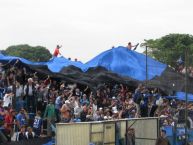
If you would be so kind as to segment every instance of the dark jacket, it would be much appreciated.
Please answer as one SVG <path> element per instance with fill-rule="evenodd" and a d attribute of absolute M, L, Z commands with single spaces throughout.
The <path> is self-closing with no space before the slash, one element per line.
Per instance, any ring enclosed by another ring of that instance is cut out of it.
<path fill-rule="evenodd" d="M 21 131 L 18 136 L 18 141 L 25 140 L 27 140 L 27 137 L 25 133 L 21 133 Z"/>

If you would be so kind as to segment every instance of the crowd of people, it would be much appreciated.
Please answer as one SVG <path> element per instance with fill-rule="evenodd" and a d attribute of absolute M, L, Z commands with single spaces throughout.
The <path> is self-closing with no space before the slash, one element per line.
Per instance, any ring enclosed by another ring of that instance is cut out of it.
<path fill-rule="evenodd" d="M 144 84 L 139 84 L 137 88 L 130 87 L 122 84 L 102 84 L 96 91 L 92 91 L 88 86 L 84 86 L 55 79 L 48 76 L 44 77 L 39 77 L 37 73 L 20 65 L 14 64 L 0 64 L 0 126 L 1 124 L 0 133 L 0 138 L 4 141 L 10 141 L 13 135 L 16 134 L 16 141 L 32 139 L 37 137 L 41 137 L 45 133 L 43 125 L 47 121 L 47 127 L 45 127 L 47 131 L 47 136 L 51 136 L 54 124 L 58 122 L 68 123 L 73 122 L 99 121 L 108 120 L 114 120 L 126 118 L 153 117 L 164 117 L 162 125 L 174 125 L 179 116 L 179 112 L 185 108 L 185 103 L 182 101 L 164 98 L 160 90 L 156 88 L 148 89 Z M 188 106 L 189 110 L 193 110 L 193 104 L 189 103 Z"/>

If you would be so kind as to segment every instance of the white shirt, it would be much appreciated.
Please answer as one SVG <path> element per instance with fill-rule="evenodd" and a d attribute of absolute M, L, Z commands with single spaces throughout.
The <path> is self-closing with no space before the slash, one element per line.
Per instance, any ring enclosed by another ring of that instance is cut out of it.
<path fill-rule="evenodd" d="M 74 114 L 76 118 L 79 118 L 80 117 L 80 113 L 81 113 L 83 109 L 81 107 L 77 106 L 74 108 Z"/>
<path fill-rule="evenodd" d="M 30 132 L 26 132 L 27 139 L 29 139 L 29 135 L 28 137 L 29 133 Z M 33 131 L 32 133 L 33 139 L 35 137 L 35 133 Z"/>
<path fill-rule="evenodd" d="M 12 106 L 12 96 L 9 94 L 5 94 L 4 99 L 3 97 L 4 104 L 3 102 L 3 107 L 8 107 L 10 103 Z"/>
<path fill-rule="evenodd" d="M 33 95 L 32 85 L 29 85 L 28 87 L 29 91 L 28 89 L 28 95 L 31 96 Z M 25 85 L 24 91 L 25 89 L 24 93 L 26 93 L 27 85 Z"/>
<path fill-rule="evenodd" d="M 93 105 L 93 112 L 95 113 L 97 110 L 97 105 L 96 105 L 93 103 L 92 107 Z"/>
<path fill-rule="evenodd" d="M 22 86 L 18 86 L 20 87 L 16 88 L 16 97 L 20 97 L 23 93 L 23 87 Z"/>

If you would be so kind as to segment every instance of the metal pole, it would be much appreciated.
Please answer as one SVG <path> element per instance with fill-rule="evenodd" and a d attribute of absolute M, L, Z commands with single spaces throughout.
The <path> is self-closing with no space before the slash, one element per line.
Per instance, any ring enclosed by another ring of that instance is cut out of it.
<path fill-rule="evenodd" d="M 188 48 L 186 48 L 185 51 L 185 72 L 186 70 L 185 77 L 185 145 L 188 145 L 188 136 L 187 131 L 188 125 L 187 127 L 188 123 L 187 125 L 188 111 L 188 107 L 187 109 L 188 101 L 187 87 L 188 83 L 188 71 L 187 73 L 188 69 Z"/>
<path fill-rule="evenodd" d="M 126 134 L 125 139 L 126 137 L 125 142 L 126 140 L 125 144 L 128 145 L 128 120 L 126 120 Z"/>
<path fill-rule="evenodd" d="M 148 47 L 146 45 L 146 89 L 147 87 L 148 75 L 148 71 L 147 58 L 147 49 Z"/>

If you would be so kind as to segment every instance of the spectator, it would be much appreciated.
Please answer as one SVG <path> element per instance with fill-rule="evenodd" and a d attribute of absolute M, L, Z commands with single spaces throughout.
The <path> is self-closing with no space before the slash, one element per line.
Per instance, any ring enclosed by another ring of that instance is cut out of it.
<path fill-rule="evenodd" d="M 9 128 L 7 128 L 7 123 L 3 122 L 3 124 L 1 126 L 1 130 L 0 130 L 2 134 L 2 136 L 1 136 L 4 142 L 5 141 L 11 141 L 11 133 Z M 4 139 L 4 137 L 5 137 L 5 138 Z"/>
<path fill-rule="evenodd" d="M 67 100 L 66 99 L 65 104 L 63 104 L 60 110 L 61 114 L 61 122 L 65 123 L 69 123 L 71 121 L 72 115 L 72 110 L 70 108 L 70 102 L 71 101 Z"/>
<path fill-rule="evenodd" d="M 15 123 L 16 125 L 15 121 L 15 117 L 16 113 L 15 110 L 11 109 L 9 110 L 7 110 L 6 113 L 4 123 L 4 128 L 5 128 L 8 139 L 10 141 L 12 136 L 14 132 L 13 131 L 15 130 L 13 130 Z"/>
<path fill-rule="evenodd" d="M 28 81 L 24 88 L 24 94 L 26 99 L 27 105 L 27 111 L 31 113 L 34 113 L 35 111 L 35 105 L 36 107 L 35 100 L 35 86 L 33 82 L 33 79 L 32 78 L 28 78 Z"/>
<path fill-rule="evenodd" d="M 47 103 L 46 109 L 44 113 L 44 119 L 47 119 L 47 135 L 51 137 L 52 133 L 51 124 L 54 124 L 56 119 L 55 111 L 55 107 L 52 99 L 51 98 L 48 105 Z"/>
<path fill-rule="evenodd" d="M 10 69 L 7 73 L 7 84 L 9 87 L 13 87 L 13 86 L 15 82 L 15 71 L 13 66 L 11 69 L 10 67 Z"/>
<path fill-rule="evenodd" d="M 81 122 L 85 122 L 87 118 L 86 117 L 88 112 L 87 107 L 85 104 L 83 107 L 83 110 L 80 114 L 80 116 Z"/>
<path fill-rule="evenodd" d="M 3 107 L 11 107 L 12 105 L 12 99 L 14 95 L 12 91 L 11 91 L 9 88 L 4 96 L 4 100 L 3 98 L 4 104 L 3 102 Z"/>
<path fill-rule="evenodd" d="M 80 101 L 81 105 L 89 105 L 89 100 L 88 102 L 87 95 L 85 94 L 83 94 L 83 97 Z"/>
<path fill-rule="evenodd" d="M 74 109 L 74 115 L 76 120 L 79 120 L 80 119 L 80 115 L 83 110 L 81 107 L 81 105 L 79 101 L 78 100 L 78 104 Z"/>
<path fill-rule="evenodd" d="M 43 133 L 43 119 L 41 117 L 41 112 L 39 111 L 37 111 L 37 115 L 35 117 L 33 125 L 33 129 L 36 137 L 38 137 L 42 134 L 40 133 Z"/>
<path fill-rule="evenodd" d="M 6 114 L 5 110 L 3 106 L 3 101 L 0 100 L 0 125 L 2 125 Z"/>
<path fill-rule="evenodd" d="M 19 83 L 21 82 L 16 81 L 15 96 L 16 100 L 15 98 L 15 102 L 16 106 L 15 104 L 16 108 L 17 112 L 18 111 L 22 108 L 24 108 L 23 93 L 24 93 L 23 90 L 23 86 Z"/>
<path fill-rule="evenodd" d="M 21 126 L 26 126 L 27 125 L 28 115 L 26 111 L 24 110 L 26 109 L 21 108 L 20 112 L 16 115 L 16 119 L 18 124 L 19 129 Z"/>
<path fill-rule="evenodd" d="M 20 129 L 20 131 L 17 138 L 17 141 L 27 140 L 27 138 L 25 130 L 25 126 L 22 126 Z"/>
<path fill-rule="evenodd" d="M 82 93 L 79 88 L 76 88 L 75 91 L 75 96 L 80 97 L 82 97 Z"/>
<path fill-rule="evenodd" d="M 96 112 L 98 108 L 97 103 L 97 102 L 96 98 L 93 102 L 92 106 L 93 108 L 93 113 L 95 113 Z"/>
<path fill-rule="evenodd" d="M 60 93 L 56 99 L 55 101 L 55 105 L 56 119 L 57 119 L 56 122 L 60 122 L 60 109 L 62 106 L 63 102 L 64 94 Z"/>
<path fill-rule="evenodd" d="M 88 111 L 86 117 L 86 121 L 93 121 L 93 110 L 92 106 L 89 106 Z"/>
<path fill-rule="evenodd" d="M 170 143 L 166 136 L 166 131 L 162 129 L 160 133 L 160 137 L 156 140 L 156 145 L 170 145 Z"/>
<path fill-rule="evenodd" d="M 29 128 L 28 126 L 26 134 L 27 139 L 33 139 L 35 136 L 35 134 L 30 126 Z"/>
<path fill-rule="evenodd" d="M 93 120 L 95 121 L 99 121 L 100 119 L 100 113 L 97 109 L 96 111 L 93 115 Z M 107 117 L 107 119 L 108 119 L 108 118 Z M 110 119 L 109 118 L 109 120 L 110 120 Z"/>
<path fill-rule="evenodd" d="M 43 110 L 45 107 L 46 102 L 47 104 L 47 100 L 48 98 L 47 97 L 49 93 L 49 87 L 45 87 L 50 85 L 48 84 L 50 83 L 46 83 L 50 81 L 48 81 L 44 82 L 39 82 L 40 84 L 41 85 L 37 84 L 36 85 L 36 96 L 37 104 L 36 102 L 37 106 L 36 104 L 37 110 Z"/>

